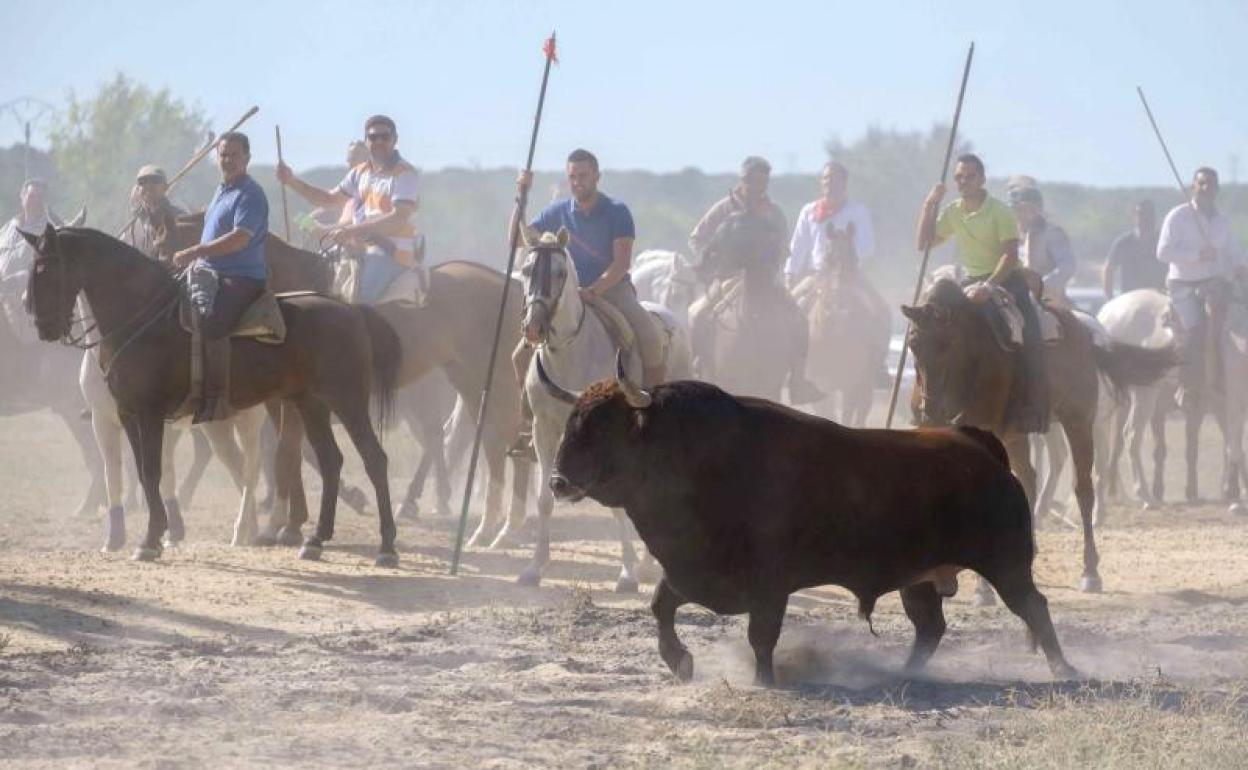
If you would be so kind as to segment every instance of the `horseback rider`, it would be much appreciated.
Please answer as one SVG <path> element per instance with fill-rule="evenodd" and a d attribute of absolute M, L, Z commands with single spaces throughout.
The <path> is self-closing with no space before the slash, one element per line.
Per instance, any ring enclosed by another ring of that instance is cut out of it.
<path fill-rule="evenodd" d="M 828 245 L 829 229 L 850 234 L 853 245 L 852 265 L 844 265 L 852 270 L 865 261 L 870 261 L 874 256 L 875 240 L 872 216 L 864 204 L 849 199 L 847 194 L 849 174 L 845 166 L 837 161 L 829 161 L 823 168 L 820 181 L 822 197 L 807 204 L 801 209 L 794 228 L 784 269 L 787 284 L 791 290 L 806 275 L 823 269 Z"/>
<path fill-rule="evenodd" d="M 786 238 L 789 232 L 786 218 L 780 208 L 767 195 L 771 166 L 765 159 L 751 155 L 742 162 L 738 186 L 710 208 L 691 232 L 689 244 L 698 261 L 701 271 L 712 276 L 708 297 L 717 294 L 719 284 L 744 266 L 727 264 L 721 255 L 715 253 L 715 240 L 722 227 L 734 216 L 748 214 L 756 216 L 766 230 L 768 244 L 763 253 L 750 256 L 758 262 L 748 267 L 761 269 L 774 275 L 778 271 L 779 263 L 787 254 Z M 796 405 L 811 403 L 824 398 L 825 394 L 806 377 L 806 364 L 809 341 L 809 324 L 790 295 L 777 286 L 776 308 L 783 316 L 794 344 L 788 374 L 789 402 Z M 714 302 L 700 302 L 692 309 L 690 321 L 695 351 L 706 351 L 713 321 Z"/>
<path fill-rule="evenodd" d="M 1133 222 L 1132 229 L 1118 236 L 1111 245 L 1102 273 L 1102 284 L 1106 300 L 1114 297 L 1115 272 L 1119 272 L 1120 292 L 1125 293 L 1133 290 L 1146 288 L 1164 291 L 1167 265 L 1157 259 L 1158 232 L 1154 205 L 1151 200 L 1144 199 L 1135 203 L 1132 210 Z"/>
<path fill-rule="evenodd" d="M 269 209 L 264 190 L 246 173 L 250 157 L 248 136 L 235 130 L 221 135 L 216 147 L 222 180 L 205 212 L 201 243 L 173 254 L 172 262 L 179 268 L 191 268 L 192 272 L 208 269 L 216 275 L 216 290 L 206 314 L 196 314 L 198 329 L 203 339 L 204 374 L 195 423 L 229 417 L 229 375 L 230 353 L 229 336 L 246 310 L 264 293 L 267 277 L 265 254 Z"/>
<path fill-rule="evenodd" d="M 423 246 L 412 219 L 419 205 L 419 174 L 416 168 L 403 159 L 396 148 L 398 136 L 395 122 L 386 115 L 374 115 L 365 120 L 365 137 L 369 151 L 368 159 L 352 167 L 342 181 L 331 190 L 322 189 L 298 178 L 284 162 L 279 162 L 276 171 L 278 181 L 290 187 L 314 206 L 345 212 L 344 205 L 354 204 L 352 221 L 341 222 L 327 232 L 327 237 L 336 243 L 362 252 L 360 273 L 356 289 L 356 302 L 375 303 L 386 297 L 419 298 L 427 282 L 423 261 Z"/>
<path fill-rule="evenodd" d="M 1038 318 L 1024 274 L 1020 271 L 1018 223 L 1012 208 L 987 193 L 984 165 L 978 156 L 969 153 L 958 156 L 954 176 L 960 197 L 940 211 L 940 205 L 945 193 L 944 183 L 935 185 L 925 200 L 917 230 L 917 247 L 921 252 L 954 237 L 959 256 L 968 278 L 967 298 L 978 304 L 987 303 L 991 297 L 990 284 L 1001 287 L 1011 294 L 1024 319 L 1022 357 L 1025 396 L 1021 408 L 1016 411 L 1016 428 L 1024 432 L 1047 432 L 1049 419 L 1049 390 L 1044 358 L 1045 354 Z"/>
<path fill-rule="evenodd" d="M 1044 298 L 1057 306 L 1068 308 L 1072 306 L 1065 290 L 1076 272 L 1076 258 L 1069 238 L 1064 229 L 1048 220 L 1044 210 L 1043 196 L 1032 180 L 1027 178 L 1030 183 L 1012 185 L 1008 190 L 1009 201 L 1018 221 L 1020 241 L 1019 256 L 1023 265 L 1041 277 Z"/>
<path fill-rule="evenodd" d="M 1181 324 L 1180 345 L 1189 350 L 1194 343 L 1192 333 L 1203 326 L 1206 302 L 1210 310 L 1208 340 L 1220 340 L 1230 280 L 1242 261 L 1227 217 L 1215 206 L 1220 183 L 1216 170 L 1202 166 L 1195 172 L 1191 188 L 1191 200 L 1170 210 L 1163 222 L 1157 245 L 1157 259 L 1169 265 L 1166 282 L 1174 309 Z M 1219 373 L 1220 358 L 1216 344 L 1210 346 L 1215 376 Z M 1215 388 L 1222 378 L 1214 376 Z"/>
<path fill-rule="evenodd" d="M 164 170 L 154 165 L 146 165 L 139 169 L 131 196 L 134 218 L 123 237 L 131 245 L 152 259 L 158 258 L 157 250 L 160 244 L 157 240 L 170 230 L 178 217 L 185 215 L 185 211 L 172 203 L 167 197 L 168 183 Z"/>
<path fill-rule="evenodd" d="M 12 287 L 19 292 L 25 288 L 25 280 L 34 259 L 34 250 L 21 235 L 21 232 L 41 233 L 49 223 L 58 228 L 64 226 L 62 220 L 50 211 L 47 202 L 48 187 L 44 179 L 30 178 L 24 181 L 19 191 L 19 208 L 17 213 L 0 231 L 0 281 L 6 290 Z"/>
<path fill-rule="evenodd" d="M 565 227 L 571 235 L 567 250 L 574 266 L 583 297 L 606 301 L 623 315 L 633 331 L 643 367 L 643 387 L 652 387 L 665 380 L 664 342 L 660 328 L 639 301 L 629 273 L 635 236 L 635 225 L 630 211 L 626 205 L 607 196 L 597 189 L 601 174 L 596 156 L 584 149 L 576 149 L 567 158 L 566 171 L 571 197 L 555 200 L 545 207 L 530 225 L 539 232 L 553 233 Z M 512 357 L 517 374 L 522 383 L 534 349 L 522 338 Z M 526 425 L 510 454 L 527 456 L 531 442 L 531 425 Z M 532 184 L 532 172 L 522 171 L 517 178 L 518 193 L 523 197 Z M 531 423 L 530 412 L 526 405 L 522 410 L 527 422 Z M 516 227 L 514 211 L 508 233 Z"/>

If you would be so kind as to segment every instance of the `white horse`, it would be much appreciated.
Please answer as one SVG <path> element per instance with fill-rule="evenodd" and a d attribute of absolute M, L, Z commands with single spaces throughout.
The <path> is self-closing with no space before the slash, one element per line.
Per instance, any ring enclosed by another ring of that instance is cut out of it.
<path fill-rule="evenodd" d="M 660 305 L 668 309 L 687 329 L 689 306 L 701 295 L 700 282 L 695 271 L 695 266 L 687 256 L 675 251 L 653 249 L 642 252 L 634 258 L 630 272 L 639 299 Z"/>
<path fill-rule="evenodd" d="M 548 484 L 556 453 L 572 408 L 570 401 L 574 396 L 562 386 L 581 389 L 598 380 L 615 377 L 617 354 L 613 341 L 596 314 L 581 300 L 579 279 L 565 248 L 570 237 L 566 230 L 541 236 L 526 226 L 523 240 L 529 253 L 522 269 L 525 288 L 524 326 L 526 335 L 538 347 L 529 367 L 524 386 L 534 415 L 534 443 L 540 466 L 537 539 L 532 560 L 517 579 L 521 585 L 538 585 L 550 557 L 550 521 L 554 500 Z M 688 337 L 667 309 L 646 305 L 668 336 L 665 364 L 669 379 L 687 378 L 691 370 L 691 355 Z M 616 592 L 636 592 L 638 585 L 632 527 L 622 509 L 613 509 L 619 530 L 623 564 L 616 586 Z M 641 359 L 635 348 L 623 353 L 635 381 L 639 381 Z M 561 387 L 549 387 L 552 380 Z"/>

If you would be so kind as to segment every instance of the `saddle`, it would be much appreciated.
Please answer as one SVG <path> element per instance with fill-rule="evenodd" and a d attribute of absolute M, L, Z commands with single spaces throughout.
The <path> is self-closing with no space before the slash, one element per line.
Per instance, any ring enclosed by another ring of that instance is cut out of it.
<path fill-rule="evenodd" d="M 984 307 L 983 313 L 993 333 L 994 338 L 1000 347 L 1007 352 L 1014 352 L 1021 348 L 1023 340 L 1024 316 L 1012 294 L 1001 286 L 989 285 L 990 298 Z M 1062 338 L 1060 321 L 1053 309 L 1038 300 L 1034 294 L 1029 294 L 1039 321 L 1041 337 L 1044 342 L 1050 344 L 1058 342 Z"/>
<path fill-rule="evenodd" d="M 599 320 L 615 348 L 619 350 L 630 351 L 634 350 L 636 333 L 622 312 L 608 301 L 596 296 L 590 296 L 583 301 Z M 662 334 L 665 353 L 671 346 L 679 322 L 667 310 L 648 302 L 641 303 L 649 313 L 650 317 Z"/>
<path fill-rule="evenodd" d="M 286 326 L 280 308 L 279 299 L 319 294 L 313 291 L 300 291 L 273 293 L 265 290 L 243 314 L 229 336 L 233 338 L 250 338 L 261 343 L 275 345 L 283 343 L 286 335 Z M 183 329 L 189 333 L 196 334 L 194 319 L 195 308 L 188 295 L 183 294 L 178 307 L 179 321 Z"/>

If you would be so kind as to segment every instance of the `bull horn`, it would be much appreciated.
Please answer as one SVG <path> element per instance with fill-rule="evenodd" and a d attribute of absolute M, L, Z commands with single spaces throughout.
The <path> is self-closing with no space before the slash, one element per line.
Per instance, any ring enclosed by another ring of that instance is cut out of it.
<path fill-rule="evenodd" d="M 87 211 L 86 204 L 79 211 L 77 215 L 73 219 L 65 225 L 68 227 L 82 227 L 86 221 Z"/>
<path fill-rule="evenodd" d="M 617 352 L 617 381 L 630 407 L 637 409 L 646 409 L 652 404 L 652 398 L 650 393 L 634 384 L 628 377 L 624 357 L 625 351 L 621 350 Z"/>
<path fill-rule="evenodd" d="M 556 383 L 550 378 L 543 365 L 541 352 L 539 351 L 536 356 L 536 366 L 539 379 L 548 392 L 556 399 L 565 403 L 575 405 L 579 399 L 579 394 L 575 393 L 564 388 Z"/>

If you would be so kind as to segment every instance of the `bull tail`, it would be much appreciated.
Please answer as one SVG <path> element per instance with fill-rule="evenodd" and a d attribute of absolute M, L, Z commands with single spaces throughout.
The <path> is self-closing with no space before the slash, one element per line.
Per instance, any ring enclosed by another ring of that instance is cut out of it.
<path fill-rule="evenodd" d="M 980 445 L 1002 464 L 1005 468 L 1009 469 L 1010 465 L 1007 451 L 1001 441 L 991 432 L 972 426 L 959 426 L 957 429 L 962 435 Z"/>
<path fill-rule="evenodd" d="M 402 354 L 400 341 L 397 332 L 373 307 L 361 305 L 358 307 L 364 319 L 371 345 L 373 395 L 377 409 L 378 430 L 383 433 L 393 412 L 393 404 Z"/>
<path fill-rule="evenodd" d="M 1116 392 L 1120 393 L 1130 386 L 1149 386 L 1161 379 L 1171 369 L 1179 364 L 1178 352 L 1173 345 L 1160 348 L 1150 348 L 1118 342 L 1111 342 L 1106 345 L 1093 346 L 1097 369 L 1105 375 Z"/>

